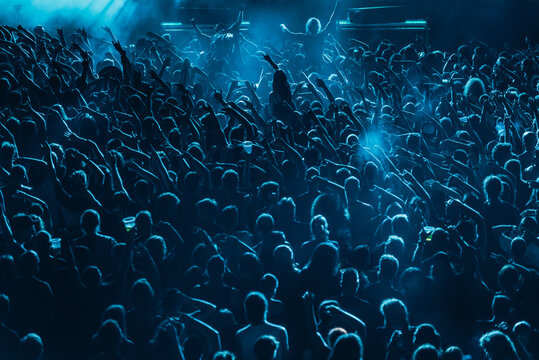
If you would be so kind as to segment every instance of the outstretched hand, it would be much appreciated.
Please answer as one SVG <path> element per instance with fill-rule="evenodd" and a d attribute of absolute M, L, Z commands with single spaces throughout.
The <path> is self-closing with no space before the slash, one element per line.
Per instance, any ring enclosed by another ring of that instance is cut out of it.
<path fill-rule="evenodd" d="M 122 47 L 119 41 L 115 41 L 117 42 L 112 42 L 112 43 L 114 47 L 118 52 L 119 53 L 123 56 L 127 53 L 126 52 Z"/>

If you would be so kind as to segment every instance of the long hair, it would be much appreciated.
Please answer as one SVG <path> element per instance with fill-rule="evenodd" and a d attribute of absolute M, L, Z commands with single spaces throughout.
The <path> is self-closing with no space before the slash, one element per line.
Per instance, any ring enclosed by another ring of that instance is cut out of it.
<path fill-rule="evenodd" d="M 289 82 L 288 83 L 287 77 L 284 71 L 280 70 L 276 70 L 273 77 L 272 88 L 274 93 L 279 95 L 283 100 L 287 101 L 291 101 L 292 95 Z"/>
<path fill-rule="evenodd" d="M 337 247 L 331 243 L 325 242 L 320 244 L 315 248 L 311 258 L 305 267 L 308 271 L 317 276 L 325 276 L 329 275 L 333 276 L 337 274 L 339 270 L 339 256 Z"/>
<path fill-rule="evenodd" d="M 319 19 L 315 17 L 312 17 L 307 20 L 305 27 L 305 30 L 306 34 L 312 35 L 316 35 L 320 32 L 322 27 L 321 23 Z"/>

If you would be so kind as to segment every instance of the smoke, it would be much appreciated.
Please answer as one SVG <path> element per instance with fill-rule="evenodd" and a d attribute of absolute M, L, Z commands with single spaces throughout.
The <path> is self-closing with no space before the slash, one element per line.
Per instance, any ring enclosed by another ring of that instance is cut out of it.
<path fill-rule="evenodd" d="M 0 15 L 0 23 L 13 26 L 22 25 L 31 29 L 37 25 L 42 25 L 51 34 L 55 34 L 55 27 L 64 27 L 67 31 L 83 27 L 90 33 L 99 36 L 105 35 L 100 30 L 100 26 L 107 25 L 112 29 L 118 39 L 125 41 L 131 40 L 135 35 L 140 35 L 147 31 L 158 31 L 162 20 L 174 17 L 179 5 L 179 0 L 142 1 L 138 0 L 1 0 L 2 8 Z"/>

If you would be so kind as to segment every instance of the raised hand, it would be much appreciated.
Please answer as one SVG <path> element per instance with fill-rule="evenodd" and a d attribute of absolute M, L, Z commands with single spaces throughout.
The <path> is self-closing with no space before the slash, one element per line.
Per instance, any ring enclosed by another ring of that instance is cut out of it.
<path fill-rule="evenodd" d="M 323 79 L 319 78 L 316 78 L 315 82 L 318 87 L 324 88 L 326 85 Z"/>
<path fill-rule="evenodd" d="M 220 91 L 215 91 L 213 95 L 216 101 L 220 103 L 223 103 L 224 102 L 222 94 Z"/>
<path fill-rule="evenodd" d="M 107 25 L 103 25 L 101 28 L 106 32 L 111 35 L 112 35 L 112 31 Z"/>
<path fill-rule="evenodd" d="M 126 53 L 124 49 L 122 47 L 119 41 L 115 41 L 117 42 L 112 42 L 112 43 L 114 47 L 122 56 L 126 55 Z"/>
<path fill-rule="evenodd" d="M 149 73 L 149 75 L 152 79 L 157 80 L 159 79 L 159 77 L 157 73 L 153 70 L 150 70 Z"/>

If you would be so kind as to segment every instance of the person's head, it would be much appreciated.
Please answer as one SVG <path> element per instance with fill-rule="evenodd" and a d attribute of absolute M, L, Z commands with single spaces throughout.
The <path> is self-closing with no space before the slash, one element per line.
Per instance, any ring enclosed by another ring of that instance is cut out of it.
<path fill-rule="evenodd" d="M 513 332 L 519 339 L 522 343 L 526 345 L 530 341 L 531 337 L 533 331 L 531 325 L 526 321 L 518 321 L 513 327 Z"/>
<path fill-rule="evenodd" d="M 321 23 L 319 19 L 314 17 L 312 17 L 308 19 L 306 23 L 305 28 L 306 33 L 310 35 L 314 35 L 318 34 L 321 30 Z"/>
<path fill-rule="evenodd" d="M 398 299 L 393 298 L 384 300 L 380 306 L 380 311 L 384 318 L 385 327 L 393 327 L 397 328 L 404 327 L 408 327 L 408 313 L 407 309 L 405 305 L 402 301 Z"/>
<path fill-rule="evenodd" d="M 279 220 L 283 221 L 292 221 L 295 219 L 296 215 L 296 206 L 294 201 L 292 197 L 285 197 L 281 199 L 280 199 L 278 203 L 279 213 Z"/>
<path fill-rule="evenodd" d="M 462 360 L 464 359 L 464 355 L 459 347 L 455 346 L 451 346 L 444 350 L 444 351 L 442 355 L 442 360 Z"/>
<path fill-rule="evenodd" d="M 209 279 L 213 281 L 221 281 L 224 275 L 225 269 L 225 262 L 223 258 L 219 255 L 214 255 L 208 259 L 206 270 L 208 275 Z"/>
<path fill-rule="evenodd" d="M 273 216 L 267 213 L 263 213 L 257 218 L 255 226 L 258 233 L 262 235 L 267 234 L 274 230 L 275 223 L 274 222 Z"/>
<path fill-rule="evenodd" d="M 6 141 L 4 142 L 3 142 L 0 148 L 0 165 L 8 170 L 12 167 L 12 163 L 14 155 L 15 149 L 14 145 L 11 143 Z"/>
<path fill-rule="evenodd" d="M 219 208 L 217 203 L 214 199 L 206 198 L 197 202 L 196 205 L 197 218 L 199 219 L 201 225 L 207 225 L 213 223 L 217 217 L 219 210 Z"/>
<path fill-rule="evenodd" d="M 485 87 L 481 79 L 477 78 L 470 78 L 466 84 L 464 88 L 464 95 L 468 101 L 473 103 L 477 103 L 481 95 L 485 94 Z"/>
<path fill-rule="evenodd" d="M 424 344 L 420 346 L 414 351 L 414 352 L 412 356 L 412 360 L 438 360 L 440 355 L 438 349 L 430 344 Z"/>
<path fill-rule="evenodd" d="M 328 332 L 327 339 L 327 343 L 330 348 L 333 348 L 338 339 L 343 335 L 347 334 L 347 332 L 344 328 L 340 327 L 336 327 L 332 329 Z"/>
<path fill-rule="evenodd" d="M 220 223 L 224 228 L 226 230 L 231 230 L 235 229 L 238 225 L 239 215 L 239 211 L 237 206 L 235 205 L 230 205 L 225 207 L 221 210 L 220 217 Z"/>
<path fill-rule="evenodd" d="M 255 342 L 254 347 L 254 353 L 257 360 L 272 360 L 276 358 L 278 346 L 279 344 L 277 340 L 273 336 L 269 335 L 263 335 Z"/>
<path fill-rule="evenodd" d="M 352 333 L 350 334 L 345 334 L 339 337 L 336 342 L 327 360 L 363 360 L 363 343 L 361 339 L 357 334 Z"/>
<path fill-rule="evenodd" d="M 359 193 L 359 189 L 360 185 L 359 181 L 356 177 L 352 176 L 346 179 L 344 186 L 346 194 L 347 201 L 356 200 Z"/>
<path fill-rule="evenodd" d="M 266 273 L 262 278 L 259 285 L 261 291 L 267 299 L 271 299 L 274 297 L 278 287 L 278 280 L 273 274 L 269 273 Z"/>
<path fill-rule="evenodd" d="M 20 339 L 19 344 L 19 355 L 18 359 L 23 360 L 37 360 L 41 359 L 43 352 L 44 348 L 43 343 L 40 336 L 34 333 L 29 333 Z"/>
<path fill-rule="evenodd" d="M 144 243 L 144 245 L 148 250 L 153 260 L 156 264 L 160 264 L 165 258 L 167 254 L 167 247 L 164 238 L 158 235 L 151 235 Z"/>
<path fill-rule="evenodd" d="M 525 240 L 521 237 L 515 237 L 511 242 L 510 250 L 512 258 L 517 259 L 521 259 L 524 254 L 525 253 L 527 248 L 527 244 Z"/>
<path fill-rule="evenodd" d="M 214 354 L 212 360 L 235 360 L 237 359 L 235 355 L 232 352 L 224 350 L 223 351 L 219 351 Z"/>
<path fill-rule="evenodd" d="M 136 309 L 146 309 L 152 306 L 154 299 L 154 291 L 150 283 L 144 277 L 135 281 L 131 287 L 130 292 L 130 298 L 131 302 Z"/>
<path fill-rule="evenodd" d="M 262 293 L 258 292 L 250 292 L 246 297 L 244 303 L 244 309 L 247 320 L 252 324 L 258 324 L 262 323 L 266 320 L 267 310 L 267 301 L 265 297 Z"/>
<path fill-rule="evenodd" d="M 487 177 L 486 177 L 483 183 L 483 188 L 486 196 L 489 201 L 491 201 L 498 200 L 501 194 L 502 190 L 502 183 L 499 177 L 495 175 L 491 175 Z"/>
<path fill-rule="evenodd" d="M 8 296 L 4 294 L 0 294 L 0 324 L 4 322 L 9 312 L 10 306 L 10 300 Z"/>
<path fill-rule="evenodd" d="M 327 242 L 323 242 L 316 246 L 314 250 L 310 260 L 306 266 L 307 270 L 308 269 L 318 276 L 332 276 L 337 274 L 339 267 L 339 255 L 337 247 L 331 243 Z"/>
<path fill-rule="evenodd" d="M 356 246 L 352 251 L 350 260 L 352 265 L 356 268 L 361 271 L 365 271 L 370 264 L 371 260 L 371 255 L 369 246 L 365 244 Z"/>
<path fill-rule="evenodd" d="M 491 306 L 492 314 L 497 320 L 501 321 L 505 321 L 508 317 L 510 313 L 512 307 L 510 298 L 504 295 L 495 295 L 492 301 Z"/>
<path fill-rule="evenodd" d="M 311 220 L 310 225 L 311 233 L 315 239 L 319 240 L 323 240 L 327 239 L 329 235 L 328 224 L 327 220 L 326 219 L 323 215 L 315 215 Z"/>
<path fill-rule="evenodd" d="M 155 200 L 153 208 L 152 215 L 158 220 L 163 220 L 169 222 L 173 220 L 178 208 L 180 201 L 178 197 L 174 194 L 169 192 L 165 192 L 160 194 Z"/>
<path fill-rule="evenodd" d="M 145 210 L 137 213 L 135 217 L 135 225 L 137 233 L 140 236 L 148 236 L 150 235 L 153 224 L 152 216 L 150 212 Z"/>
<path fill-rule="evenodd" d="M 403 238 L 406 238 L 408 234 L 409 228 L 410 230 L 410 224 L 408 216 L 405 214 L 396 214 L 391 220 L 391 225 L 393 233 L 394 234 Z"/>
<path fill-rule="evenodd" d="M 512 155 L 512 147 L 510 143 L 497 143 L 492 150 L 492 159 L 497 162 L 498 165 L 502 166 L 504 165 L 506 161 L 510 159 Z"/>
<path fill-rule="evenodd" d="M 404 247 L 405 247 L 404 241 L 401 237 L 394 235 L 390 235 L 384 246 L 384 253 L 386 254 L 395 256 L 396 258 L 400 258 L 404 251 Z"/>
<path fill-rule="evenodd" d="M 417 348 L 424 344 L 429 344 L 433 346 L 437 349 L 440 349 L 441 343 L 441 339 L 440 335 L 434 326 L 428 323 L 424 323 L 416 327 L 413 337 L 413 344 L 415 348 Z"/>
<path fill-rule="evenodd" d="M 520 281 L 520 275 L 518 269 L 513 265 L 509 264 L 504 266 L 499 270 L 498 275 L 498 281 L 500 286 L 502 290 L 510 292 L 516 289 Z"/>
<path fill-rule="evenodd" d="M 26 277 L 30 277 L 34 276 L 38 273 L 39 267 L 39 256 L 35 251 L 31 250 L 23 253 L 19 256 L 17 264 L 20 270 L 22 275 Z"/>
<path fill-rule="evenodd" d="M 35 236 L 35 249 L 40 259 L 43 259 L 49 256 L 50 252 L 50 249 L 51 237 L 50 233 L 45 230 L 40 230 Z"/>
<path fill-rule="evenodd" d="M 267 204 L 273 204 L 277 202 L 280 198 L 279 194 L 280 188 L 278 183 L 273 181 L 267 181 L 260 185 L 258 192 L 258 196 L 260 200 Z"/>
<path fill-rule="evenodd" d="M 94 234 L 98 232 L 99 230 L 100 221 L 100 217 L 98 213 L 94 210 L 90 209 L 87 209 L 81 216 L 81 226 L 85 233 L 88 234 Z"/>
<path fill-rule="evenodd" d="M 359 274 L 355 268 L 346 268 L 341 274 L 341 289 L 343 294 L 349 296 L 355 296 L 359 287 Z"/>
<path fill-rule="evenodd" d="M 101 321 L 102 323 L 108 320 L 115 320 L 122 330 L 125 331 L 126 321 L 126 314 L 124 306 L 119 304 L 115 304 L 108 306 L 105 310 L 102 315 Z"/>
<path fill-rule="evenodd" d="M 500 331 L 497 330 L 486 333 L 479 339 L 479 345 L 483 350 L 488 360 L 518 360 L 520 356 L 518 356 L 514 345 L 510 338 L 505 334 Z"/>
<path fill-rule="evenodd" d="M 525 150 L 528 151 L 533 151 L 535 148 L 537 144 L 537 136 L 534 132 L 528 131 L 526 131 L 522 136 L 522 141 L 524 145 Z"/>
<path fill-rule="evenodd" d="M 224 187 L 226 191 L 231 191 L 235 192 L 239 183 L 239 177 L 238 173 L 234 170 L 228 170 L 223 173 L 221 180 Z"/>
<path fill-rule="evenodd" d="M 384 281 L 393 281 L 398 272 L 399 268 L 399 262 L 395 256 L 387 254 L 385 254 L 380 257 L 379 262 L 378 276 L 379 280 Z"/>
<path fill-rule="evenodd" d="M 105 320 L 101 325 L 96 335 L 99 339 L 106 353 L 117 353 L 120 342 L 123 336 L 119 324 L 114 320 Z"/>
<path fill-rule="evenodd" d="M 101 286 L 102 276 L 102 274 L 100 270 L 97 266 L 89 266 L 83 271 L 81 279 L 83 284 L 89 289 L 95 290 Z"/>
<path fill-rule="evenodd" d="M 274 249 L 273 254 L 273 263 L 276 271 L 285 271 L 289 270 L 293 267 L 294 261 L 293 251 L 291 247 L 287 245 L 279 245 Z"/>

